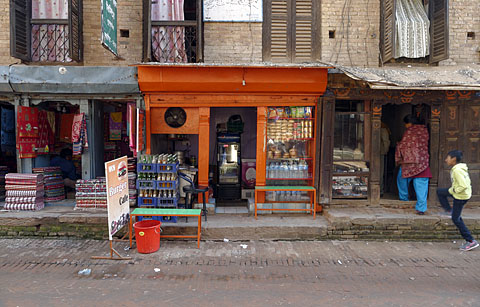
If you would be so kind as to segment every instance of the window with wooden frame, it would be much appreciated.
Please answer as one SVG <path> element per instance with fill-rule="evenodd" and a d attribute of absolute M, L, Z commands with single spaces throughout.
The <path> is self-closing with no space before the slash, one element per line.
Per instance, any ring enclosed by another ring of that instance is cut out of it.
<path fill-rule="evenodd" d="M 264 0 L 263 17 L 263 60 L 267 62 L 292 63 L 299 63 L 317 61 L 320 57 L 320 1 L 312 0 Z"/>
<path fill-rule="evenodd" d="M 149 62 L 172 63 L 194 63 L 203 61 L 203 45 L 202 0 L 143 0 L 143 62 Z"/>
<path fill-rule="evenodd" d="M 367 198 L 369 193 L 369 177 L 370 171 L 369 167 L 370 155 L 370 127 L 369 129 L 370 116 L 369 112 L 370 106 L 369 102 L 353 100 L 337 100 L 335 103 L 335 117 L 334 121 L 333 146 L 332 193 L 332 198 Z"/>
<path fill-rule="evenodd" d="M 449 58 L 449 32 L 448 30 L 449 20 L 448 16 L 449 0 L 416 0 L 412 1 L 400 0 L 382 0 L 381 3 L 380 45 L 381 57 L 381 62 L 386 63 L 398 58 L 406 58 L 411 59 L 416 56 L 409 56 L 405 57 L 403 53 L 398 50 L 402 44 L 401 40 L 407 37 L 406 39 L 412 41 L 411 35 L 417 32 L 422 32 L 417 27 L 417 19 L 409 16 L 410 13 L 405 14 L 404 12 L 412 12 L 411 8 L 419 5 L 426 11 L 418 13 L 425 14 L 425 18 L 428 24 L 425 41 L 428 41 L 426 56 L 422 57 L 430 63 L 435 63 Z M 405 27 L 415 27 L 412 29 Z M 416 41 L 413 45 L 418 43 Z"/>
<path fill-rule="evenodd" d="M 82 33 L 82 0 L 64 0 L 58 1 L 36 0 L 10 0 L 10 50 L 11 56 L 27 62 L 61 62 L 82 61 L 83 48 Z"/>

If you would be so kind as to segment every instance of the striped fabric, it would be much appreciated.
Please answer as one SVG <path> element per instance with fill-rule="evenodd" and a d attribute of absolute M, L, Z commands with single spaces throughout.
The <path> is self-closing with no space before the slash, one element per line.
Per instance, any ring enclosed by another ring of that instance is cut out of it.
<path fill-rule="evenodd" d="M 396 32 L 397 36 L 395 52 L 395 58 L 405 57 L 408 58 L 419 58 L 426 57 L 429 53 L 430 38 L 429 31 L 430 23 L 424 7 L 421 0 L 397 0 L 396 13 Z"/>
<path fill-rule="evenodd" d="M 6 186 L 6 196 L 4 210 L 13 210 L 32 211 L 39 210 L 44 208 L 44 187 L 43 180 L 44 178 L 42 174 L 29 174 L 9 173 L 5 176 Z"/>

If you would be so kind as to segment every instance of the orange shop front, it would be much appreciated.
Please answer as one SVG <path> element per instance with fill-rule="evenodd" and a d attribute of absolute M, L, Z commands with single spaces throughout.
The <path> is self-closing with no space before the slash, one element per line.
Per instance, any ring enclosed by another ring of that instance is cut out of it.
<path fill-rule="evenodd" d="M 315 119 L 321 118 L 322 107 L 318 99 L 326 90 L 328 67 L 310 65 L 304 66 L 221 66 L 200 64 L 174 65 L 138 65 L 139 86 L 145 100 L 146 120 L 146 154 L 157 154 L 178 152 L 178 148 L 187 146 L 185 161 L 197 171 L 195 178 L 197 185 L 218 185 L 221 170 L 217 164 L 221 155 L 218 150 L 219 135 L 224 123 L 215 122 L 220 118 L 238 114 L 243 116 L 242 154 L 241 158 L 248 158 L 256 162 L 255 186 L 298 185 L 316 187 L 317 174 L 320 123 Z M 181 122 L 171 122 L 173 111 L 180 112 Z M 295 195 L 290 194 L 281 202 L 294 201 Z M 295 172 L 289 172 L 286 167 L 295 168 Z M 265 202 L 265 193 L 259 197 Z M 200 193 L 198 202 L 202 201 Z"/>

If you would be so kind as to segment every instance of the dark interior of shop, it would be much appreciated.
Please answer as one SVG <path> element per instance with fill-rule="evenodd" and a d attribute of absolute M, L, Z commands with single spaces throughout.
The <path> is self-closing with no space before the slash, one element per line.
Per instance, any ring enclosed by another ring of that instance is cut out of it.
<path fill-rule="evenodd" d="M 417 105 L 406 104 L 402 105 L 391 104 L 383 105 L 382 114 L 382 127 L 388 131 L 390 142 L 388 151 L 380 157 L 385 166 L 382 174 L 381 181 L 383 185 L 383 193 L 380 194 L 383 199 L 398 199 L 398 189 L 396 183 L 396 179 L 398 172 L 398 166 L 395 165 L 395 146 L 401 139 L 406 129 L 403 120 L 404 117 L 409 114 L 415 114 L 420 120 L 422 124 L 426 124 L 430 133 L 429 120 L 430 108 L 427 104 Z M 413 201 L 416 197 L 412 184 L 409 189 L 409 198 Z"/>

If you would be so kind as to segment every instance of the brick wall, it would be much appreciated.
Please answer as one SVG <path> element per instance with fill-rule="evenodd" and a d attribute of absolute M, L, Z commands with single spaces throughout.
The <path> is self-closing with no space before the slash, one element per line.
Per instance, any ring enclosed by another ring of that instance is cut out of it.
<path fill-rule="evenodd" d="M 480 16 L 478 13 L 480 10 L 480 1 L 476 0 L 456 0 L 454 1 L 449 1 L 450 10 L 449 15 L 449 22 L 450 56 L 449 60 L 440 62 L 440 65 L 454 65 L 463 64 L 480 63 Z M 475 32 L 475 39 L 471 39 L 467 38 L 467 32 Z"/>
<path fill-rule="evenodd" d="M 262 61 L 262 23 L 252 23 L 212 22 L 208 22 L 204 24 L 204 59 L 206 63 L 250 63 L 255 62 L 257 63 Z"/>
<path fill-rule="evenodd" d="M 373 67 L 378 66 L 379 60 L 379 39 L 380 1 L 362 0 L 351 1 L 343 0 L 330 0 L 326 1 L 322 1 L 322 20 L 321 24 L 322 62 L 335 63 L 351 66 L 360 66 Z M 329 31 L 335 31 L 335 38 L 329 38 Z"/>
<path fill-rule="evenodd" d="M 342 0 L 322 0 L 321 45 L 321 61 L 346 65 L 376 67 L 379 62 L 379 12 L 380 8 L 379 1 L 365 0 L 350 1 Z M 100 0 L 84 0 L 84 65 L 127 65 L 140 62 L 142 53 L 142 3 L 137 0 L 118 0 L 118 31 L 122 29 L 129 30 L 129 38 L 121 38 L 118 32 L 118 46 L 120 60 L 115 57 L 100 45 Z M 206 63 L 257 63 L 262 61 L 262 23 L 252 23 L 206 22 L 204 26 L 204 58 Z M 476 14 L 480 9 L 480 0 L 459 0 L 450 2 L 450 59 L 439 64 L 442 65 L 456 65 L 480 62 L 480 15 Z M 21 62 L 17 59 L 10 57 L 9 0 L 0 0 L 3 13 L 0 17 L 0 26 L 6 30 L 0 33 L 0 66 Z M 475 39 L 467 39 L 467 32 L 475 32 Z M 334 38 L 329 38 L 329 31 L 334 31 Z"/>

